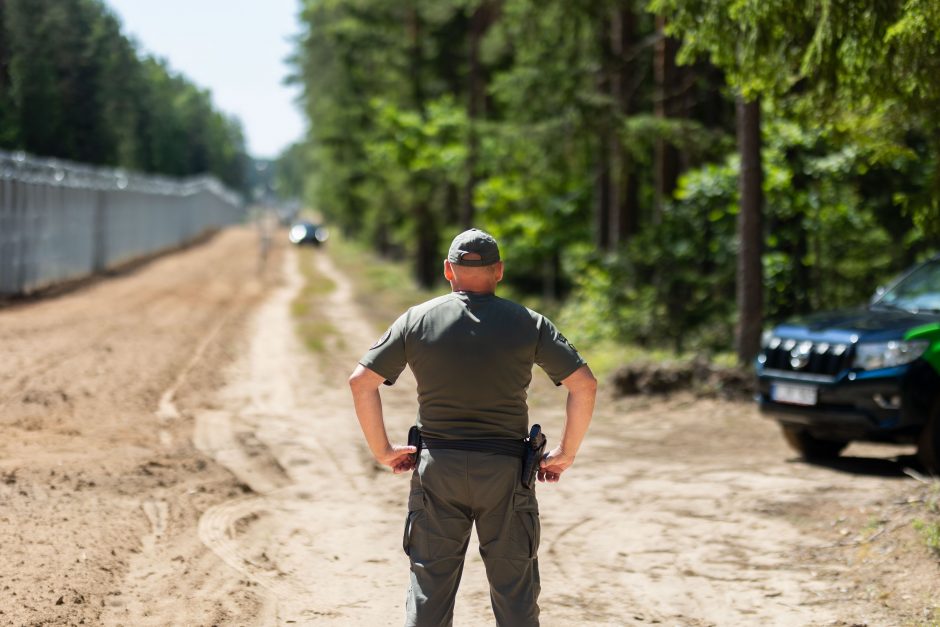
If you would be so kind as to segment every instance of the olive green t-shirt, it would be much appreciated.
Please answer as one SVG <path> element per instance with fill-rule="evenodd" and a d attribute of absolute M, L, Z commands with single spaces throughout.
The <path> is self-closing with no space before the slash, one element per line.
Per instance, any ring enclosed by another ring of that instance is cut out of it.
<path fill-rule="evenodd" d="M 407 363 L 416 378 L 419 407 L 418 426 L 426 436 L 450 439 L 525 438 L 528 428 L 527 388 L 530 383 L 533 364 L 538 364 L 557 385 L 585 363 L 576 350 L 546 317 L 523 306 L 491 294 L 453 292 L 411 308 L 399 317 L 359 362 L 386 379 L 386 385 L 393 385 Z"/>

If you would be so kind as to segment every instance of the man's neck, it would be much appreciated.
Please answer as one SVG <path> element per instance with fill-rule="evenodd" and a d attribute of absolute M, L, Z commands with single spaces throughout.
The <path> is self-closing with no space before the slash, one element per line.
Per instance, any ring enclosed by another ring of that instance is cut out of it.
<path fill-rule="evenodd" d="M 475 294 L 494 294 L 497 285 L 490 283 L 471 282 L 455 281 L 449 281 L 453 292 L 461 292 Z"/>

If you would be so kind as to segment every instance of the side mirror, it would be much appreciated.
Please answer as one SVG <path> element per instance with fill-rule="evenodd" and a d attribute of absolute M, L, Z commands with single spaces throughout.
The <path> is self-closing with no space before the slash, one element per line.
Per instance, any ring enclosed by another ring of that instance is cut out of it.
<path fill-rule="evenodd" d="M 876 289 L 874 294 L 870 300 L 870 304 L 873 304 L 880 300 L 887 290 L 885 286 L 880 286 L 876 288 Z"/>

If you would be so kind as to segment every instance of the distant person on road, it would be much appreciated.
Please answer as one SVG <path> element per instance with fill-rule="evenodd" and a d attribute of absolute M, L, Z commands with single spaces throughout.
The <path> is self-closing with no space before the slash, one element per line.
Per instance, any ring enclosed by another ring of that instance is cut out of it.
<path fill-rule="evenodd" d="M 493 294 L 504 273 L 498 246 L 492 235 L 473 228 L 458 235 L 452 242 L 443 268 L 453 292 L 413 307 L 400 316 L 360 361 L 349 380 L 359 421 L 374 458 L 398 473 L 413 470 L 403 545 L 411 561 L 411 580 L 406 603 L 406 626 L 451 626 L 454 604 L 473 523 L 476 529 L 490 587 L 492 606 L 498 626 L 521 627 L 538 625 L 540 584 L 537 557 L 540 527 L 535 490 L 524 486 L 521 480 L 525 438 L 528 433 L 527 391 L 534 363 L 539 365 L 556 384 L 568 388 L 567 417 L 559 444 L 545 456 L 537 473 L 540 481 L 556 482 L 573 463 L 591 419 L 596 395 L 596 378 L 576 350 L 545 316 Z M 419 406 L 417 425 L 423 438 L 420 447 L 391 444 L 385 431 L 379 387 L 394 384 L 407 363 L 416 377 Z"/>

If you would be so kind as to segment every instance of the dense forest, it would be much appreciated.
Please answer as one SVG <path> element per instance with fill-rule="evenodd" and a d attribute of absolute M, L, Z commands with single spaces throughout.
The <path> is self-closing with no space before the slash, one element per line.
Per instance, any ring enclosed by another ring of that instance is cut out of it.
<path fill-rule="evenodd" d="M 294 65 L 312 127 L 308 139 L 285 153 L 282 164 L 294 189 L 351 235 L 371 244 L 383 255 L 413 260 L 416 277 L 426 286 L 436 282 L 449 237 L 470 224 L 487 229 L 500 239 L 508 265 L 507 281 L 517 293 L 537 293 L 561 303 L 561 316 L 576 322 L 582 338 L 608 338 L 688 350 L 725 350 L 735 342 L 742 360 L 756 353 L 762 325 L 797 313 L 865 302 L 877 285 L 940 246 L 940 4 L 930 0 L 886 0 L 876 3 L 827 0 L 404 0 L 304 0 Z"/>
<path fill-rule="evenodd" d="M 235 189 L 243 189 L 246 156 L 242 131 L 239 122 L 214 109 L 209 93 L 170 70 L 162 60 L 145 57 L 138 52 L 136 44 L 122 34 L 120 23 L 101 0 L 0 0 L 0 149 L 21 150 L 37 155 L 177 176 L 210 173 Z"/>

